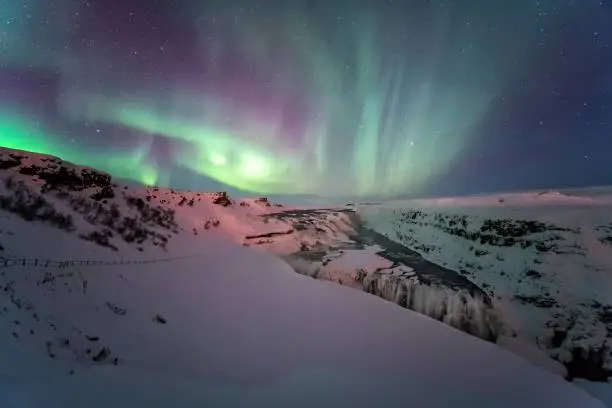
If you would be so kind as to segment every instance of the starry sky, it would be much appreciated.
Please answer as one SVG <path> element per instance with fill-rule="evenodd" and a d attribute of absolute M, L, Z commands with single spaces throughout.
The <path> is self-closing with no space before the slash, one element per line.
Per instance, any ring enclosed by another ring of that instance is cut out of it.
<path fill-rule="evenodd" d="M 250 193 L 295 195 L 404 197 L 422 195 L 467 194 L 505 190 L 612 184 L 612 1 L 578 0 L 371 0 L 0 0 L 0 146 L 46 153 L 104 170 L 121 179 L 186 189 L 225 189 Z"/>

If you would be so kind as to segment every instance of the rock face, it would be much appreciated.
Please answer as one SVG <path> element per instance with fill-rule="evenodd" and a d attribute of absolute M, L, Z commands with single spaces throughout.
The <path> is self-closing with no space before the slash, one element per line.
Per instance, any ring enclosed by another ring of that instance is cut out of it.
<path fill-rule="evenodd" d="M 69 168 L 64 165 L 49 165 L 45 167 L 34 165 L 20 167 L 19 173 L 24 175 L 35 176 L 39 179 L 44 181 L 41 190 L 43 192 L 54 190 L 58 191 L 60 190 L 81 191 L 86 189 L 95 188 L 100 189 L 100 195 L 105 188 L 106 193 L 111 186 L 111 178 L 109 175 L 100 173 L 90 169 L 82 169 L 78 171 L 73 168 Z"/>
<path fill-rule="evenodd" d="M 18 215 L 29 221 L 40 221 L 57 227 L 68 232 L 76 232 L 82 238 L 113 250 L 118 250 L 117 239 L 127 244 L 151 242 L 153 245 L 164 248 L 171 234 L 178 232 L 178 226 L 174 218 L 174 209 L 151 203 L 139 197 L 132 196 L 125 189 L 121 190 L 113 183 L 110 175 L 88 168 L 79 167 L 55 158 L 33 154 L 12 152 L 3 149 L 0 153 L 0 167 L 2 182 L 0 190 L 0 208 Z M 75 220 L 75 215 L 85 221 L 85 226 Z"/>
<path fill-rule="evenodd" d="M 447 324 L 460 330 L 485 340 L 495 342 L 499 331 L 494 312 L 483 296 L 473 293 L 466 289 L 459 289 L 442 285 L 433 285 L 422 282 L 414 271 L 408 272 L 399 270 L 379 270 L 366 277 L 363 282 L 363 291 L 393 302 L 403 307 L 425 315 Z"/>
<path fill-rule="evenodd" d="M 219 192 L 214 194 L 213 203 L 217 205 L 220 205 L 226 207 L 233 205 L 233 203 L 226 192 Z"/>
<path fill-rule="evenodd" d="M 319 279 L 329 280 L 361 290 L 395 303 L 400 306 L 436 319 L 465 332 L 492 342 L 496 340 L 499 329 L 489 296 L 483 290 L 466 278 L 456 272 L 427 261 L 419 254 L 371 229 L 364 227 L 357 213 L 351 209 L 339 210 L 298 210 L 281 212 L 269 215 L 278 219 L 290 220 L 294 227 L 295 233 L 306 237 L 333 236 L 334 232 L 343 229 L 347 232 L 347 238 L 338 237 L 335 242 L 319 243 L 314 245 L 302 244 L 299 251 L 290 255 L 287 259 L 297 272 Z M 361 269 L 338 270 L 332 265 L 334 259 L 342 258 L 344 251 L 361 250 L 366 248 L 378 248 L 375 254 L 388 262 L 389 267 L 380 267 L 373 271 Z"/>
<path fill-rule="evenodd" d="M 405 226 L 411 226 L 432 228 L 446 234 L 482 245 L 494 247 L 519 247 L 524 249 L 532 247 L 539 252 L 559 251 L 558 242 L 563 239 L 556 235 L 549 235 L 544 238 L 535 235 L 548 232 L 566 232 L 572 230 L 533 220 L 497 219 L 485 219 L 479 227 L 474 228 L 474 219 L 468 215 L 464 215 L 436 213 L 431 214 L 419 209 L 406 209 L 395 213 L 398 222 Z M 418 245 L 416 237 L 399 232 L 402 236 L 402 241 L 413 241 Z M 428 252 L 432 248 L 420 245 L 418 249 Z"/>
<path fill-rule="evenodd" d="M 611 299 L 607 290 L 612 264 L 612 248 L 607 243 L 607 237 L 612 236 L 610 206 L 599 204 L 588 206 L 589 200 L 572 199 L 579 205 L 557 203 L 553 207 L 543 204 L 508 207 L 508 198 L 470 206 L 437 205 L 420 199 L 414 206 L 410 201 L 396 205 L 362 206 L 359 211 L 366 221 L 390 238 L 415 250 L 429 260 L 457 271 L 486 292 L 497 310 L 503 336 L 514 337 L 530 342 L 544 354 L 566 366 L 569 378 L 581 377 L 590 379 L 605 380 L 612 374 L 612 354 L 608 346 L 612 332 Z"/>

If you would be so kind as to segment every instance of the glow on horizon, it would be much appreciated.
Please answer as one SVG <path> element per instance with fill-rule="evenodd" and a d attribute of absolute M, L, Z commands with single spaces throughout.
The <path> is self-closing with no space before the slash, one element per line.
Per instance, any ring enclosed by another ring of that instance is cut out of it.
<path fill-rule="evenodd" d="M 25 112 L 0 109 L 0 145 L 51 154 L 109 172 L 115 176 L 149 184 L 166 184 L 178 170 L 188 171 L 249 192 L 275 194 L 314 194 L 328 196 L 358 196 L 405 193 L 418 189 L 448 171 L 450 165 L 469 148 L 471 133 L 489 109 L 491 99 L 510 74 L 486 64 L 485 54 L 456 54 L 454 71 L 441 76 L 444 33 L 449 20 L 443 12 L 431 27 L 431 45 L 425 55 L 409 48 L 396 52 L 385 48 L 384 23 L 362 10 L 347 10 L 345 19 L 353 24 L 339 23 L 328 31 L 317 30 L 315 18 L 287 5 L 286 16 L 273 27 L 261 23 L 263 15 L 242 16 L 241 23 L 220 26 L 212 45 L 210 27 L 196 25 L 201 43 L 200 60 L 190 87 L 179 81 L 161 89 L 145 79 L 128 83 L 99 69 L 100 60 L 72 56 L 70 65 L 66 56 L 54 53 L 40 57 L 7 49 L 0 61 L 7 64 L 52 67 L 62 73 L 57 101 L 59 112 L 70 123 L 94 123 L 101 128 L 108 126 L 148 136 L 138 146 L 92 149 L 82 144 L 70 144 L 62 129 L 44 125 L 33 127 L 36 117 Z M 164 140 L 169 148 L 163 154 L 171 163 L 161 163 L 154 153 L 155 140 Z M 221 7 L 218 19 L 229 18 L 231 10 Z"/>

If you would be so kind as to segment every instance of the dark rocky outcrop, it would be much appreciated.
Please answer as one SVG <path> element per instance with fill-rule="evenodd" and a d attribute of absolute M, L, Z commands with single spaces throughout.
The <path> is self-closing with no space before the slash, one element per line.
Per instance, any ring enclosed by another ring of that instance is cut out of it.
<path fill-rule="evenodd" d="M 111 243 L 110 239 L 114 236 L 110 230 L 106 229 L 102 231 L 93 231 L 87 234 L 82 234 L 78 236 L 85 240 L 93 242 L 101 246 L 109 248 L 113 250 L 113 251 L 117 251 L 118 249 L 115 245 Z"/>
<path fill-rule="evenodd" d="M 79 171 L 73 168 L 62 165 L 58 168 L 51 166 L 45 167 L 34 165 L 19 168 L 19 174 L 32 176 L 36 176 L 45 182 L 41 188 L 41 192 L 63 189 L 70 191 L 80 191 L 91 188 L 98 188 L 100 189 L 111 186 L 111 176 L 91 169 L 84 168 Z"/>
<path fill-rule="evenodd" d="M 227 192 L 218 192 L 213 194 L 213 204 L 220 205 L 226 207 L 231 206 L 233 203 L 229 196 L 228 196 Z"/>
<path fill-rule="evenodd" d="M 174 218 L 174 210 L 123 193 L 118 197 L 109 175 L 88 168 L 70 167 L 59 159 L 51 158 L 42 158 L 38 161 L 44 165 L 23 165 L 24 157 L 12 154 L 2 160 L 3 169 L 17 167 L 16 173 L 44 181 L 38 193 L 38 182 L 30 185 L 21 181 L 17 182 L 10 174 L 4 178 L 5 195 L 0 196 L 0 208 L 18 215 L 28 221 L 41 221 L 69 232 L 75 231 L 76 227 L 72 215 L 60 213 L 48 198 L 48 194 L 52 194 L 58 199 L 66 203 L 73 211 L 82 216 L 88 223 L 103 228 L 79 234 L 81 238 L 117 251 L 117 245 L 111 241 L 116 235 L 126 242 L 142 243 L 150 239 L 154 245 L 165 248 L 169 237 L 158 229 L 174 232 L 178 232 L 178 226 Z M 122 197 L 131 211 L 124 214 L 120 207 Z M 94 194 L 84 195 L 82 190 L 94 190 Z"/>
<path fill-rule="evenodd" d="M 515 294 L 514 298 L 518 300 L 524 304 L 531 304 L 537 307 L 542 308 L 551 308 L 558 305 L 556 300 L 552 297 L 546 294 L 536 295 L 531 295 Z"/>
<path fill-rule="evenodd" d="M 262 203 L 269 207 L 272 206 L 272 205 L 268 199 L 267 197 L 260 197 L 255 200 L 255 202 Z"/>
<path fill-rule="evenodd" d="M 41 221 L 59 228 L 65 231 L 74 231 L 76 228 L 71 214 L 63 214 L 57 211 L 54 205 L 48 201 L 42 196 L 33 192 L 22 182 L 15 183 L 12 179 L 8 178 L 5 181 L 5 187 L 10 193 L 6 195 L 0 195 L 0 208 L 18 215 L 22 218 L 28 221 Z"/>
<path fill-rule="evenodd" d="M 12 168 L 19 167 L 22 163 L 22 156 L 15 155 L 11 153 L 7 159 L 0 159 L 0 170 L 7 170 Z"/>
<path fill-rule="evenodd" d="M 115 194 L 114 189 L 111 185 L 107 185 L 107 186 L 102 187 L 99 191 L 90 196 L 93 200 L 100 201 L 106 199 L 111 199 L 115 197 Z"/>
<path fill-rule="evenodd" d="M 564 239 L 558 235 L 550 233 L 556 232 L 569 231 L 571 230 L 552 225 L 546 224 L 538 221 L 528 220 L 500 219 L 485 219 L 479 228 L 470 229 L 470 225 L 476 224 L 474 217 L 466 215 L 455 215 L 440 213 L 429 213 L 419 209 L 407 209 L 393 212 L 402 225 L 425 227 L 432 227 L 454 236 L 483 245 L 488 245 L 494 247 L 509 247 L 518 246 L 524 249 L 532 247 L 539 252 L 553 252 L 559 249 L 558 242 Z M 397 234 L 403 243 L 405 239 L 411 241 L 409 236 L 398 229 Z M 415 242 L 405 242 L 411 246 L 419 244 Z M 548 232 L 546 236 L 541 235 Z"/>
<path fill-rule="evenodd" d="M 568 374 L 567 379 L 571 381 L 576 378 L 583 378 L 592 381 L 606 382 L 612 374 L 612 372 L 604 367 L 607 352 L 609 354 L 609 347 L 604 343 L 601 347 L 585 349 L 578 347 L 573 348 L 571 352 L 572 356 L 571 360 L 565 363 Z"/>

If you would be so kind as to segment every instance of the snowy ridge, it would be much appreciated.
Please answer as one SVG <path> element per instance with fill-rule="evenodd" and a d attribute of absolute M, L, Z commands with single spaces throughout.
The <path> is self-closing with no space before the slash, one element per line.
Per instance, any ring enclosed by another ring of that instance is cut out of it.
<path fill-rule="evenodd" d="M 599 195 L 571 195 L 565 192 L 518 193 L 482 196 L 405 201 L 359 207 L 359 212 L 367 224 L 391 238 L 416 250 L 426 258 L 460 272 L 489 293 L 502 321 L 505 336 L 530 344 L 542 353 L 566 364 L 570 375 L 601 380 L 608 378 L 612 365 L 612 354 L 607 346 L 612 328 L 611 322 L 612 302 L 612 195 L 599 188 Z M 502 344 L 514 340 L 502 339 Z"/>
<path fill-rule="evenodd" d="M 196 236 L 211 229 L 242 244 L 246 236 L 290 231 L 286 224 L 261 220 L 259 216 L 280 207 L 263 199 L 247 199 L 235 202 L 224 193 L 182 192 L 154 187 L 128 187 L 115 184 L 107 174 L 83 167 L 73 165 L 56 158 L 6 149 L 0 149 L 0 171 L 3 179 L 0 185 L 0 208 L 30 220 L 37 220 L 77 235 L 82 239 L 89 240 L 122 254 L 160 249 L 166 251 L 172 246 L 180 248 L 182 239 L 186 236 Z"/>
<path fill-rule="evenodd" d="M 12 260 L 24 258 L 71 261 L 58 268 L 31 266 L 0 268 L 0 335 L 0 406 L 8 408 L 49 407 L 239 407 L 263 406 L 272 407 L 400 407 L 408 405 L 438 408 L 461 406 L 602 408 L 602 404 L 580 389 L 491 344 L 383 300 L 348 288 L 298 275 L 281 259 L 246 245 L 289 254 L 310 243 L 315 248 L 348 236 L 352 223 L 347 215 L 337 215 L 337 221 L 308 237 L 299 235 L 293 222 L 263 216 L 281 208 L 263 199 L 233 201 L 223 193 L 180 192 L 152 187 L 129 188 L 116 184 L 105 174 L 48 157 L 0 149 L 0 257 Z M 88 265 L 87 260 L 114 264 Z"/>

